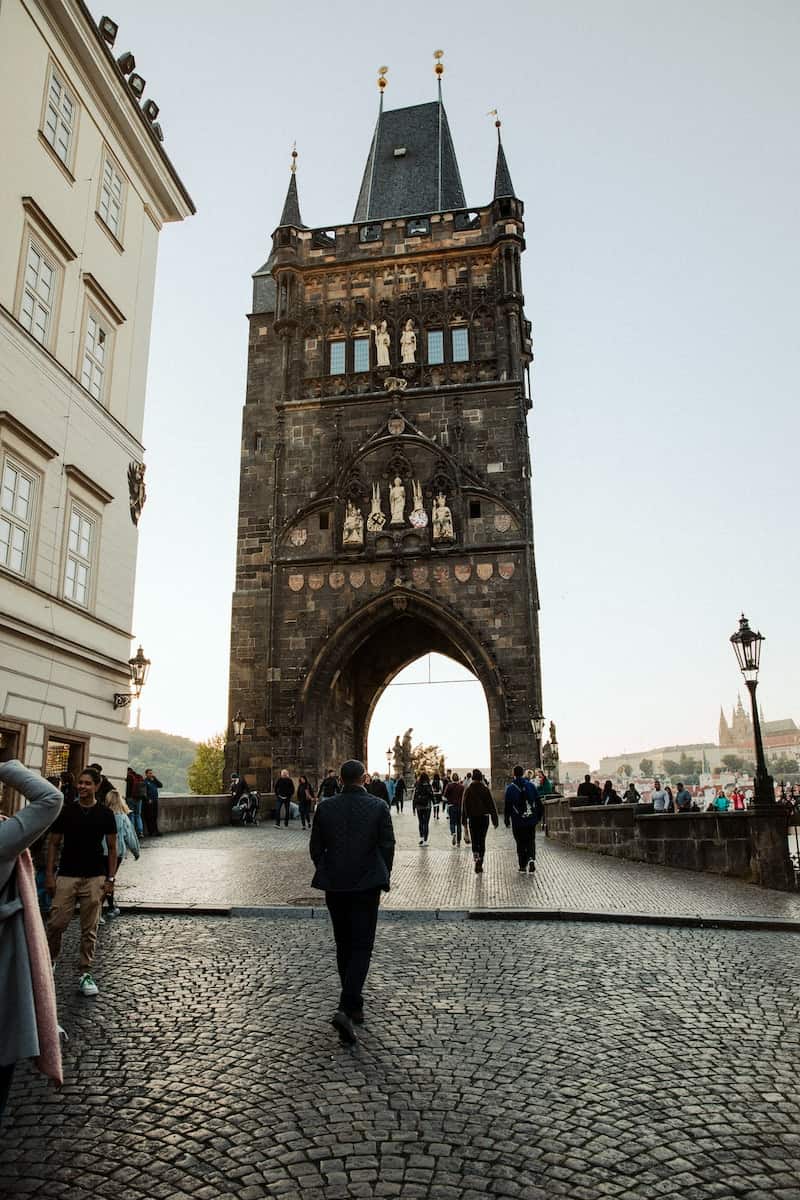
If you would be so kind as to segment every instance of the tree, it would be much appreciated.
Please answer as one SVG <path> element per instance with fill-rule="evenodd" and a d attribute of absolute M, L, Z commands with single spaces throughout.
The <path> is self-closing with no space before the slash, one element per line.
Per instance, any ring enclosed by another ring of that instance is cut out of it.
<path fill-rule="evenodd" d="M 633 773 L 631 766 L 627 763 L 623 763 L 619 769 L 619 774 L 629 779 Z"/>
<path fill-rule="evenodd" d="M 411 759 L 413 773 L 418 776 L 423 771 L 431 775 L 440 770 L 440 764 L 444 764 L 444 754 L 438 745 L 426 745 L 419 743 L 412 751 Z"/>
<path fill-rule="evenodd" d="M 189 788 L 194 794 L 208 796 L 222 794 L 225 735 L 221 733 L 211 737 L 198 745 L 194 760 L 187 771 Z"/>
<path fill-rule="evenodd" d="M 799 772 L 798 761 L 790 755 L 785 753 L 782 753 L 777 755 L 768 757 L 769 765 L 771 771 L 778 775 L 785 775 Z"/>
<path fill-rule="evenodd" d="M 654 766 L 653 760 L 645 757 L 640 761 L 639 766 L 640 773 L 644 777 L 649 777 L 653 776 Z"/>
<path fill-rule="evenodd" d="M 721 762 L 730 772 L 739 773 L 754 774 L 755 768 L 753 763 L 745 759 L 742 755 L 730 753 L 722 756 Z"/>
<path fill-rule="evenodd" d="M 680 761 L 664 758 L 663 763 L 663 768 L 664 774 L 671 778 L 676 777 L 680 775 Z"/>
<path fill-rule="evenodd" d="M 196 754 L 197 743 L 187 738 L 168 734 L 158 730 L 146 730 L 130 729 L 129 734 L 129 763 L 142 775 L 148 766 L 162 782 L 164 788 L 162 795 L 185 795 L 188 790 L 187 772 Z"/>

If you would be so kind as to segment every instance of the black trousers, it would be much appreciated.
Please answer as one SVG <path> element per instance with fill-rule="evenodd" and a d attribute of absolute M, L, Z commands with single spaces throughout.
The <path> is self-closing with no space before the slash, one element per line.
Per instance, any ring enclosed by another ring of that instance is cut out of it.
<path fill-rule="evenodd" d="M 290 815 L 291 798 L 282 799 L 280 796 L 276 795 L 274 816 L 276 825 L 280 825 L 281 813 L 285 805 L 285 818 L 284 823 L 288 828 Z"/>
<path fill-rule="evenodd" d="M 331 918 L 336 946 L 337 965 L 341 983 L 339 1008 L 349 1015 L 363 1008 L 362 991 L 369 968 L 375 937 L 381 889 L 357 892 L 325 892 L 325 899 Z"/>
<path fill-rule="evenodd" d="M 158 798 L 154 800 L 146 799 L 143 804 L 143 817 L 148 836 L 158 836 Z"/>
<path fill-rule="evenodd" d="M 519 825 L 511 826 L 516 844 L 519 868 L 526 868 L 531 861 L 535 861 L 536 854 L 535 837 L 535 826 L 524 827 Z"/>
<path fill-rule="evenodd" d="M 0 1123 L 2 1123 L 2 1119 L 10 1091 L 15 1067 L 14 1063 L 2 1066 L 0 1066 Z"/>
<path fill-rule="evenodd" d="M 486 850 L 486 836 L 491 818 L 486 813 L 482 815 L 468 818 L 471 837 L 473 854 L 482 860 L 484 858 Z"/>

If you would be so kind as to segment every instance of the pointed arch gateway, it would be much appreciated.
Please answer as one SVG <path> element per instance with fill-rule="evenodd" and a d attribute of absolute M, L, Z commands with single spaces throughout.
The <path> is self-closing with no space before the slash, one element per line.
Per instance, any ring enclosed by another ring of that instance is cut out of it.
<path fill-rule="evenodd" d="M 310 668 L 302 689 L 299 721 L 303 730 L 302 758 L 312 764 L 337 768 L 342 761 L 353 756 L 366 761 L 368 728 L 375 708 L 386 687 L 399 671 L 430 651 L 449 656 L 474 674 L 483 687 L 489 713 L 491 772 L 503 772 L 510 749 L 508 742 L 508 706 L 501 673 L 492 655 L 476 633 L 455 614 L 432 599 L 401 586 L 362 607 L 342 624 L 324 645 Z M 414 726 L 413 713 L 410 709 L 409 725 Z"/>

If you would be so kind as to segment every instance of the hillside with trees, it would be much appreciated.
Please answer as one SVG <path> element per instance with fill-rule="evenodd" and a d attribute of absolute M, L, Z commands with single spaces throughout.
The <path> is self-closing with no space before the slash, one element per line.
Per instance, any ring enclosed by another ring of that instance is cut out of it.
<path fill-rule="evenodd" d="M 148 767 L 152 768 L 156 776 L 163 784 L 163 794 L 188 795 L 189 791 L 187 772 L 196 755 L 197 743 L 187 738 L 168 734 L 158 730 L 142 730 L 130 729 L 129 734 L 129 763 L 141 774 Z"/>

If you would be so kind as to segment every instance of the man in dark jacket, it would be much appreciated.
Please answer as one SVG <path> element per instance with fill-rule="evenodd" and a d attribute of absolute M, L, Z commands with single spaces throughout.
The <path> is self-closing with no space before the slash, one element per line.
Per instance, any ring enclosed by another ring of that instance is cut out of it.
<path fill-rule="evenodd" d="M 329 768 L 326 773 L 325 777 L 320 785 L 319 792 L 319 799 L 336 795 L 340 790 L 337 778 L 333 770 Z"/>
<path fill-rule="evenodd" d="M 276 828 L 280 827 L 281 811 L 285 804 L 285 826 L 288 827 L 291 813 L 291 801 L 295 791 L 295 786 L 287 769 L 283 769 L 274 785 L 275 795 L 275 808 L 274 815 Z"/>
<path fill-rule="evenodd" d="M 536 786 L 524 776 L 524 769 L 520 764 L 513 768 L 513 779 L 506 789 L 504 799 L 504 819 L 506 827 L 511 826 L 517 849 L 519 871 L 533 873 L 535 869 L 535 837 L 536 825 L 543 815 L 543 806 Z"/>
<path fill-rule="evenodd" d="M 578 787 L 577 791 L 578 803 L 581 805 L 600 805 L 602 802 L 602 794 L 599 786 L 591 781 L 590 775 L 585 775 L 584 780 Z"/>
<path fill-rule="evenodd" d="M 353 1025 L 364 1023 L 362 990 L 369 968 L 374 943 L 381 890 L 388 891 L 394 854 L 395 840 L 390 811 L 384 800 L 369 794 L 364 787 L 365 769 L 361 761 L 349 760 L 341 766 L 342 792 L 319 801 L 315 814 L 309 844 L 310 854 L 316 868 L 311 887 L 323 890 L 333 926 L 341 991 L 338 1008 L 331 1019 L 343 1042 L 353 1043 L 357 1040 Z"/>
<path fill-rule="evenodd" d="M 387 806 L 391 807 L 388 789 L 385 783 L 378 775 L 370 776 L 366 790 L 371 794 L 385 801 Z"/>

